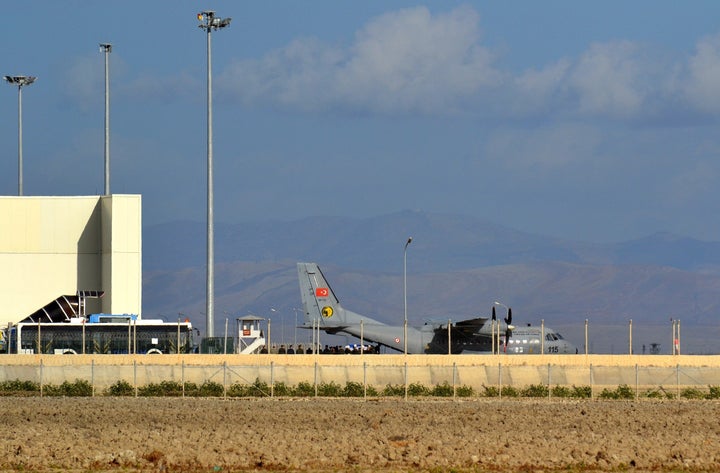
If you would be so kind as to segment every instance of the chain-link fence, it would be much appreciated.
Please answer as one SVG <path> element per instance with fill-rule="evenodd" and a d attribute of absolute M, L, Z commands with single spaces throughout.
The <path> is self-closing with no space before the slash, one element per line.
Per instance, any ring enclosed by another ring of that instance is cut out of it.
<path fill-rule="evenodd" d="M 573 397 L 602 397 L 622 387 L 624 397 L 656 397 L 679 398 L 690 391 L 695 396 L 709 393 L 720 386 L 720 363 L 698 366 L 677 364 L 673 366 L 568 364 L 507 364 L 502 361 L 474 364 L 452 362 L 445 364 L 436 360 L 430 365 L 408 364 L 401 355 L 392 363 L 374 363 L 371 356 L 361 363 L 353 355 L 307 357 L 304 364 L 279 363 L 274 361 L 261 364 L 252 362 L 253 357 L 234 357 L 213 363 L 153 363 L 149 360 L 106 363 L 86 362 L 48 363 L 42 358 L 28 358 L 27 363 L 0 364 L 0 385 L 14 381 L 27 381 L 39 386 L 41 394 L 44 387 L 80 381 L 91 385 L 93 394 L 105 394 L 117 383 L 132 387 L 135 394 L 148 386 L 170 383 L 184 394 L 186 385 L 214 385 L 224 397 L 230 392 L 249 392 L 238 387 L 257 386 L 257 395 L 293 395 L 301 387 L 302 395 L 320 395 L 329 386 L 344 388 L 355 385 L 364 395 L 414 391 L 428 394 L 440 391 L 456 396 L 459 389 L 466 396 L 490 396 Z"/>

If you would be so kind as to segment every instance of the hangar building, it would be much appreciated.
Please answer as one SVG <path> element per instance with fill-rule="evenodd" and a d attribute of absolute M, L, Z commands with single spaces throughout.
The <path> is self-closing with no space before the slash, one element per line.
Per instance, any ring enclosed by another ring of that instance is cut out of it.
<path fill-rule="evenodd" d="M 109 195 L 105 196 L 0 196 L 0 301 L 0 326 L 17 323 L 60 297 L 66 296 L 78 298 L 85 291 L 103 294 L 100 298 L 87 298 L 85 313 L 141 314 L 142 295 L 141 195 Z"/>

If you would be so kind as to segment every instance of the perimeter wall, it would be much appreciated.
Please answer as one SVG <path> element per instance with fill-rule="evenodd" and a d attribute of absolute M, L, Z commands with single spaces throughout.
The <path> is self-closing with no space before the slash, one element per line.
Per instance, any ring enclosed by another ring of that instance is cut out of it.
<path fill-rule="evenodd" d="M 645 390 L 651 389 L 678 390 L 690 387 L 706 389 L 710 386 L 720 386 L 720 356 L 666 355 L 373 355 L 0 355 L 0 381 L 24 380 L 57 385 L 66 381 L 87 380 L 99 392 L 122 380 L 136 387 L 164 381 L 201 384 L 205 382 L 218 383 L 226 387 L 236 384 L 251 384 L 258 380 L 271 385 L 281 382 L 291 387 L 303 382 L 316 385 L 333 382 L 343 386 L 350 381 L 382 389 L 388 385 L 421 384 L 430 387 L 446 383 L 453 386 L 468 386 L 481 393 L 485 386 L 510 386 L 521 388 L 531 385 L 564 386 L 590 386 L 595 390 L 616 387 L 623 384 Z"/>

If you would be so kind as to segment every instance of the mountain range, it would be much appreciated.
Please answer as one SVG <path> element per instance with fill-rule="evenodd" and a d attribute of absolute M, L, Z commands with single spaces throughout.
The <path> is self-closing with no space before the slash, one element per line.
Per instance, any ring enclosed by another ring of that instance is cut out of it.
<path fill-rule="evenodd" d="M 671 349 L 671 318 L 682 320 L 684 336 L 693 352 L 720 352 L 717 315 L 720 311 L 720 244 L 661 232 L 632 241 L 603 244 L 573 241 L 526 233 L 463 215 L 438 214 L 419 211 L 405 211 L 368 218 L 314 217 L 287 222 L 273 221 L 215 225 L 215 335 L 222 335 L 226 320 L 250 313 L 273 319 L 274 334 L 289 343 L 307 339 L 307 331 L 294 329 L 302 317 L 295 262 L 302 261 L 318 262 L 344 306 L 391 324 L 403 324 L 403 249 L 409 235 L 414 238 L 407 250 L 408 319 L 411 325 L 489 315 L 495 300 L 512 307 L 516 323 L 545 323 L 566 333 L 584 351 L 585 319 L 592 337 L 587 346 L 601 352 L 627 352 L 629 320 L 634 326 L 633 346 L 635 353 L 654 342 Z M 180 221 L 143 227 L 143 315 L 147 318 L 188 318 L 203 332 L 205 324 L 205 296 L 206 226 L 203 222 Z"/>

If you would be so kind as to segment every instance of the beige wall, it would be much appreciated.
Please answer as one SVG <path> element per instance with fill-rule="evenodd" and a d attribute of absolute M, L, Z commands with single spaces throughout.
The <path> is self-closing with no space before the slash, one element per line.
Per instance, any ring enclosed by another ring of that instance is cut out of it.
<path fill-rule="evenodd" d="M 104 389 L 121 380 L 140 386 L 167 381 L 202 383 L 210 381 L 229 386 L 236 383 L 251 384 L 257 379 L 268 384 L 282 382 L 290 386 L 303 382 L 319 384 L 333 382 L 344 386 L 347 382 L 366 383 L 381 389 L 385 386 L 419 383 L 428 387 L 445 383 L 470 386 L 481 394 L 486 386 L 513 386 L 519 389 L 532 385 L 591 386 L 596 396 L 605 388 L 614 389 L 623 383 L 641 392 L 652 390 L 678 394 L 685 386 L 705 390 L 710 386 L 720 386 L 720 356 L 590 355 L 407 355 L 132 355 L 3 355 L 0 381 L 27 380 L 56 385 L 81 379 L 91 382 L 96 389 Z"/>
<path fill-rule="evenodd" d="M 92 312 L 127 313 L 140 313 L 141 303 L 141 197 L 137 195 L 115 195 L 111 196 L 28 197 L 0 196 L 0 307 L 0 325 L 17 322 L 61 295 L 74 295 L 79 290 L 103 290 L 106 294 L 103 299 L 89 303 L 88 310 Z"/>

